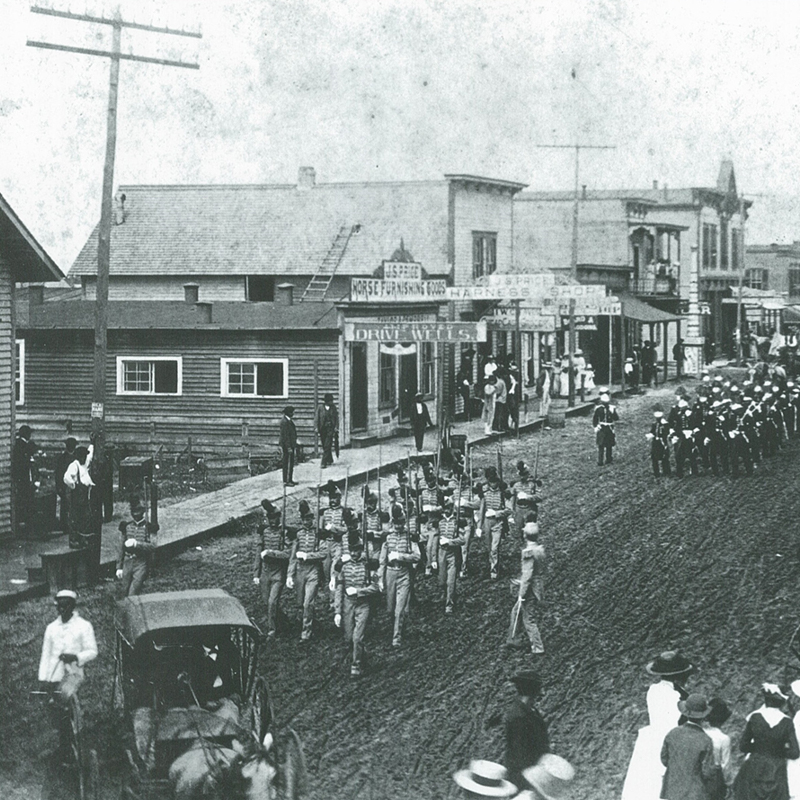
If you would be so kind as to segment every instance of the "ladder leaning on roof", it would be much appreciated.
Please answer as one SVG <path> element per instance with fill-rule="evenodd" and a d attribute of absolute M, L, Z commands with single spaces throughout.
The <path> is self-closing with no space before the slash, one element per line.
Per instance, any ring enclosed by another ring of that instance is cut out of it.
<path fill-rule="evenodd" d="M 320 302 L 324 300 L 333 278 L 345 254 L 351 236 L 356 232 L 357 226 L 342 225 L 339 230 L 329 250 L 323 259 L 317 271 L 306 286 L 300 299 L 301 301 Z"/>

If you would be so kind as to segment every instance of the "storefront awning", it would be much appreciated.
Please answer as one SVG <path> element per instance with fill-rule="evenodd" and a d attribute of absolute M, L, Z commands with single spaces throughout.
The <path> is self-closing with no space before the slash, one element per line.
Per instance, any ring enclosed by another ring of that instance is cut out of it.
<path fill-rule="evenodd" d="M 660 309 L 654 307 L 630 295 L 620 295 L 620 299 L 622 306 L 622 315 L 626 318 L 645 323 L 653 323 L 672 322 L 681 320 L 680 316 L 666 312 Z"/>
<path fill-rule="evenodd" d="M 787 305 L 784 310 L 784 322 L 790 324 L 800 324 L 800 306 L 792 305 Z"/>

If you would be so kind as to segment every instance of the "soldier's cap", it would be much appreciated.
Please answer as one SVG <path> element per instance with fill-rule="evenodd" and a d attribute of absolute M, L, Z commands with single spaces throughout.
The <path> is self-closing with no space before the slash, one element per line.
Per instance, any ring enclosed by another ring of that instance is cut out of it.
<path fill-rule="evenodd" d="M 719 374 L 718 374 L 714 376 L 713 380 L 716 382 L 722 382 L 723 380 L 723 376 Z"/>
<path fill-rule="evenodd" d="M 714 386 L 712 389 L 712 393 L 716 394 L 720 394 L 721 392 L 721 388 L 717 386 Z"/>
<path fill-rule="evenodd" d="M 525 475 L 529 474 L 530 470 L 528 466 L 524 461 L 521 460 L 517 462 L 517 470 L 520 475 Z"/>
<path fill-rule="evenodd" d="M 65 439 L 65 445 L 68 451 L 72 450 L 77 446 L 77 441 L 75 437 L 70 436 Z"/>
<path fill-rule="evenodd" d="M 377 505 L 378 499 L 376 494 L 370 492 L 365 496 L 365 502 L 369 505 Z"/>
<path fill-rule="evenodd" d="M 768 392 L 764 394 L 762 398 L 763 401 L 767 401 L 772 399 L 772 394 Z"/>
<path fill-rule="evenodd" d="M 660 410 L 655 410 L 653 413 L 656 418 L 658 418 L 663 417 L 663 412 Z"/>
<path fill-rule="evenodd" d="M 739 388 L 736 384 L 732 384 L 730 387 L 730 392 L 733 393 L 739 393 L 740 389 Z"/>
<path fill-rule="evenodd" d="M 777 393 L 780 391 L 780 387 L 774 384 L 771 387 L 771 389 L 773 393 Z"/>
<path fill-rule="evenodd" d="M 392 506 L 391 515 L 392 521 L 396 523 L 406 521 L 406 516 L 404 510 L 401 505 L 396 504 Z"/>
<path fill-rule="evenodd" d="M 527 670 L 519 672 L 510 679 L 517 689 L 522 694 L 536 697 L 541 694 L 542 688 L 542 680 L 538 673 L 531 670 Z"/>
<path fill-rule="evenodd" d="M 712 403 L 712 408 L 719 408 L 722 404 L 720 401 L 716 400 Z"/>
<path fill-rule="evenodd" d="M 63 589 L 58 591 L 54 598 L 57 603 L 59 600 L 66 601 L 71 601 L 76 604 L 77 600 L 77 594 L 75 591 L 68 589 Z"/>
<path fill-rule="evenodd" d="M 606 403 L 610 402 L 610 398 L 609 394 L 605 393 L 601 393 L 599 397 L 599 401 L 602 403 Z"/>
<path fill-rule="evenodd" d="M 311 508 L 307 500 L 304 499 L 299 502 L 298 507 L 299 513 L 302 518 L 313 517 L 314 513 Z"/>
<path fill-rule="evenodd" d="M 787 380 L 786 387 L 791 389 L 791 388 L 795 387 L 795 384 L 792 380 L 788 381 Z"/>
<path fill-rule="evenodd" d="M 454 504 L 454 501 L 452 496 L 446 496 L 443 501 L 443 507 L 446 508 L 452 508 Z"/>
<path fill-rule="evenodd" d="M 724 397 L 718 402 L 723 405 L 731 403 L 731 399 L 726 397 Z"/>
<path fill-rule="evenodd" d="M 731 410 L 735 412 L 739 412 L 739 411 L 744 409 L 744 408 L 741 404 L 737 402 L 738 403 L 733 403 L 731 406 Z"/>
<path fill-rule="evenodd" d="M 382 524 L 387 524 L 390 520 L 390 515 L 388 511 L 381 511 L 380 514 L 380 520 Z"/>
<path fill-rule="evenodd" d="M 752 402 L 752 397 L 748 395 L 744 395 L 742 398 L 742 401 L 745 402 L 749 403 Z"/>
<path fill-rule="evenodd" d="M 700 395 L 698 398 L 698 402 L 703 403 L 708 402 L 709 398 L 705 395 Z"/>
<path fill-rule="evenodd" d="M 486 479 L 490 481 L 495 481 L 499 479 L 497 470 L 494 466 L 490 466 L 485 469 L 484 474 Z"/>
<path fill-rule="evenodd" d="M 281 515 L 281 511 L 269 500 L 265 498 L 261 502 L 262 507 L 270 518 L 278 517 Z"/>
<path fill-rule="evenodd" d="M 764 390 L 762 386 L 758 385 L 754 386 L 753 391 L 755 393 L 763 393 Z"/>
<path fill-rule="evenodd" d="M 678 407 L 683 408 L 684 408 L 688 407 L 688 403 L 685 399 L 681 397 L 678 402 Z"/>

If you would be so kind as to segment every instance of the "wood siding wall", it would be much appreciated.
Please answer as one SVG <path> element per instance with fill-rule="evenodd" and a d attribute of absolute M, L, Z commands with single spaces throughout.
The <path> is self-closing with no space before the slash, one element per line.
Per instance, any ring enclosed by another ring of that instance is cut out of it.
<path fill-rule="evenodd" d="M 12 277 L 11 265 L 0 255 L 0 539 L 9 538 L 12 532 L 11 488 L 11 455 L 15 431 L 14 400 L 14 383 L 15 341 L 12 314 L 12 306 L 14 285 Z"/>
<path fill-rule="evenodd" d="M 306 444 L 313 444 L 314 392 L 314 364 L 317 364 L 319 397 L 329 390 L 339 402 L 338 330 L 313 332 L 297 332 L 290 342 L 286 332 L 218 331 L 109 331 L 106 425 L 108 442 L 139 447 L 146 453 L 161 445 L 169 452 L 183 449 L 190 435 L 198 452 L 228 449 L 239 445 L 254 451 L 275 448 L 283 407 L 293 404 L 299 439 Z M 18 333 L 26 342 L 26 390 L 24 406 L 18 408 L 18 422 L 27 422 L 34 428 L 36 441 L 49 446 L 58 446 L 65 436 L 68 419 L 72 424 L 73 435 L 86 440 L 90 429 L 93 335 L 91 331 L 26 331 Z M 220 396 L 220 358 L 288 358 L 288 398 L 233 398 Z M 182 396 L 119 396 L 116 392 L 116 360 L 118 356 L 182 356 Z"/>

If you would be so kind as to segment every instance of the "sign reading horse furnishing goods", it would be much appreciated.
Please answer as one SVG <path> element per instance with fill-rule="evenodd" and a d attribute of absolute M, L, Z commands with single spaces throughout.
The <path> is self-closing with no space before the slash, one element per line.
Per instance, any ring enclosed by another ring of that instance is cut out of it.
<path fill-rule="evenodd" d="M 409 302 L 445 300 L 446 280 L 393 279 L 351 278 L 350 302 Z"/>
<path fill-rule="evenodd" d="M 344 322 L 344 340 L 352 342 L 374 341 L 383 342 L 485 342 L 487 337 L 485 321 L 473 322 L 455 322 L 445 321 L 394 323 L 382 321 L 375 322 L 355 321 Z"/>

